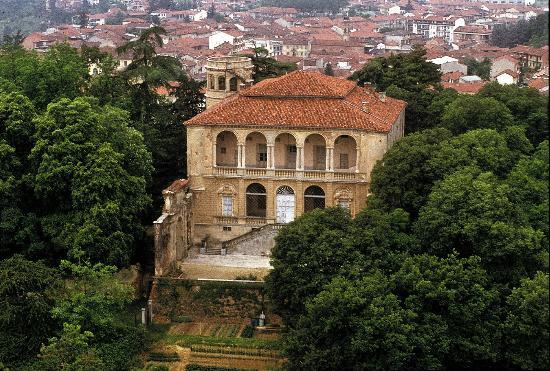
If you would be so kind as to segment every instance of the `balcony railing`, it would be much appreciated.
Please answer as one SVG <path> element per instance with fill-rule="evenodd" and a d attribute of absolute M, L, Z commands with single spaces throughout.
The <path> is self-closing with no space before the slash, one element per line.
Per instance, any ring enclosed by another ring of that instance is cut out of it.
<path fill-rule="evenodd" d="M 238 224 L 238 217 L 228 216 L 216 216 L 215 219 L 215 223 L 220 224 Z"/>
<path fill-rule="evenodd" d="M 313 170 L 276 169 L 256 168 L 248 168 L 226 167 L 216 166 L 213 171 L 214 175 L 223 176 L 236 176 L 259 177 L 271 177 L 297 179 L 322 180 L 331 180 L 344 181 L 348 180 L 363 179 L 355 171 L 354 169 L 344 170 L 346 169 L 336 169 L 335 171 Z"/>
<path fill-rule="evenodd" d="M 215 173 L 218 175 L 238 175 L 238 168 L 232 167 L 221 167 L 217 166 L 219 167 L 215 167 Z"/>

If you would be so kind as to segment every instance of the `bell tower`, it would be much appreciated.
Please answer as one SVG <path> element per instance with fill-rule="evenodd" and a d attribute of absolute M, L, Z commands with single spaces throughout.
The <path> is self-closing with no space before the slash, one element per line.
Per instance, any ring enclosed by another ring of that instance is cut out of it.
<path fill-rule="evenodd" d="M 246 86 L 252 85 L 253 81 L 252 75 L 254 67 L 250 58 L 246 57 L 232 56 L 226 56 L 222 57 L 212 57 L 207 60 L 206 71 L 207 75 L 206 98 L 206 109 L 212 107 L 224 99 L 236 93 Z"/>

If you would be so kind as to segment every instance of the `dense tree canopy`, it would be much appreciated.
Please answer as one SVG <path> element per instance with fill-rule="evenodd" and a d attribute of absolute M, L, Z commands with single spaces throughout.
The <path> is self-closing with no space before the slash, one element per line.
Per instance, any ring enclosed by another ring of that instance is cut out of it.
<path fill-rule="evenodd" d="M 8 259 L 0 260 L 0 362 L 7 365 L 20 363 L 32 357 L 40 348 L 41 344 L 51 336 L 56 326 L 56 322 L 52 320 L 51 311 L 55 303 L 55 292 L 61 285 L 59 274 L 54 269 L 47 267 L 42 263 L 26 260 L 19 254 Z"/>
<path fill-rule="evenodd" d="M 543 311 L 548 311 L 548 261 L 549 257 L 548 176 L 549 169 L 547 99 L 533 89 L 489 83 L 475 96 L 464 96 L 451 89 L 442 90 L 437 86 L 439 77 L 427 78 L 433 69 L 418 55 L 418 63 L 390 64 L 391 57 L 377 59 L 354 76 L 360 83 L 367 82 L 409 103 L 407 114 L 412 114 L 413 132 L 396 142 L 375 166 L 371 174 L 371 194 L 366 208 L 347 223 L 335 225 L 340 211 L 332 209 L 307 213 L 280 231 L 272 256 L 274 269 L 267 278 L 267 289 L 289 330 L 282 339 L 289 369 L 548 369 L 548 325 Z M 303 235 L 311 227 L 319 233 Z"/>
<path fill-rule="evenodd" d="M 516 23 L 496 25 L 492 32 L 491 39 L 492 44 L 499 47 L 510 48 L 514 47 L 519 44 L 530 44 L 537 47 L 548 45 L 548 12 L 545 12 L 534 17 L 528 20 L 520 20 Z"/>
<path fill-rule="evenodd" d="M 132 369 L 145 344 L 143 331 L 122 316 L 133 296 L 131 287 L 121 283 L 116 274 L 117 269 L 138 261 L 150 263 L 151 241 L 145 236 L 144 229 L 154 217 L 151 199 L 161 197 L 160 190 L 176 178 L 185 177 L 185 133 L 181 123 L 201 111 L 203 102 L 201 84 L 187 77 L 176 60 L 156 55 L 161 30 L 152 29 L 151 34 L 127 45 L 125 51 L 133 55 L 134 61 L 124 73 L 117 72 L 117 63 L 113 57 L 92 47 L 75 50 L 62 43 L 41 56 L 13 44 L 5 45 L 0 51 L 0 260 L 0 308 L 0 367 L 34 370 L 83 369 L 120 370 Z M 174 102 L 157 93 L 160 86 L 173 93 Z M 45 264 L 24 259 L 45 259 Z M 59 275 L 64 278 L 62 288 Z"/>
<path fill-rule="evenodd" d="M 269 56 L 269 52 L 264 48 L 259 47 L 254 49 L 254 54 L 250 56 L 254 67 L 253 77 L 255 83 L 263 80 L 267 78 L 274 78 L 296 70 L 297 67 L 295 63 L 287 62 L 280 62 Z"/>
<path fill-rule="evenodd" d="M 404 100 L 408 103 L 406 110 L 407 121 L 406 130 L 412 132 L 431 126 L 429 112 L 429 107 L 435 94 L 432 88 L 439 89 L 441 73 L 436 65 L 425 60 L 426 50 L 416 44 L 410 53 L 392 55 L 388 57 L 378 57 L 371 60 L 360 70 L 355 72 L 350 78 L 357 81 L 359 85 L 370 84 L 377 90 L 387 92 L 388 96 Z"/>
<path fill-rule="evenodd" d="M 297 8 L 298 9 L 305 12 L 330 12 L 335 13 L 348 4 L 348 0 L 279 0 L 262 0 L 262 5 L 268 6 L 287 7 Z"/>

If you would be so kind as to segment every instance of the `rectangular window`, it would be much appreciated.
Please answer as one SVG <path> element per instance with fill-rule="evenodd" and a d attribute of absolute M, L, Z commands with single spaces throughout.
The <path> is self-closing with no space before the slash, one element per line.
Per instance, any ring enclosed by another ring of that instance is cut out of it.
<path fill-rule="evenodd" d="M 233 198 L 234 197 L 226 195 L 222 196 L 222 215 L 225 216 L 232 216 L 233 214 Z"/>
<path fill-rule="evenodd" d="M 258 144 L 258 160 L 261 164 L 263 162 L 267 162 L 267 145 L 265 144 Z"/>
<path fill-rule="evenodd" d="M 315 162 L 314 169 L 318 170 L 322 170 L 325 169 L 326 162 L 326 151 L 325 146 L 314 145 L 315 153 Z"/>
<path fill-rule="evenodd" d="M 223 229 L 223 231 L 230 231 L 233 229 L 229 226 L 224 226 Z"/>
<path fill-rule="evenodd" d="M 221 155 L 222 154 L 226 154 L 226 147 L 221 147 L 220 150 Z"/>
<path fill-rule="evenodd" d="M 349 167 L 349 158 L 348 154 L 340 154 L 340 169 L 348 169 Z"/>
<path fill-rule="evenodd" d="M 338 207 L 342 207 L 341 208 L 348 211 L 348 213 L 350 209 L 350 205 L 349 200 L 345 199 L 341 199 L 339 200 L 338 201 Z"/>
<path fill-rule="evenodd" d="M 297 152 L 297 148 L 296 145 L 287 145 L 288 154 L 289 153 L 295 153 Z"/>

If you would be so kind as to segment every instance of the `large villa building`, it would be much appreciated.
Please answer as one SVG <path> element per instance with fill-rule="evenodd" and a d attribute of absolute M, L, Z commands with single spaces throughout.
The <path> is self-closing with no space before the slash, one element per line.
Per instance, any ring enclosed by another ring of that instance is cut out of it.
<path fill-rule="evenodd" d="M 403 137 L 405 121 L 405 102 L 388 97 L 371 89 L 357 86 L 355 82 L 331 77 L 315 72 L 298 71 L 251 85 L 252 65 L 247 57 L 223 57 L 210 60 L 207 69 L 207 109 L 185 123 L 187 134 L 187 180 L 177 180 L 164 192 L 165 202 L 163 214 L 156 222 L 156 270 L 158 275 L 171 261 L 184 259 L 191 248 L 201 248 L 202 252 L 213 251 L 230 254 L 233 248 L 242 253 L 269 253 L 273 235 L 270 231 L 315 208 L 341 206 L 354 215 L 366 205 L 371 169 L 397 139 Z M 265 246 L 250 248 L 250 241 L 256 239 Z"/>

